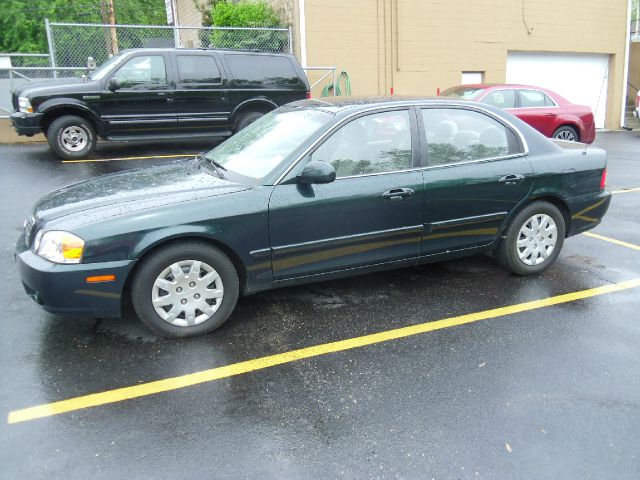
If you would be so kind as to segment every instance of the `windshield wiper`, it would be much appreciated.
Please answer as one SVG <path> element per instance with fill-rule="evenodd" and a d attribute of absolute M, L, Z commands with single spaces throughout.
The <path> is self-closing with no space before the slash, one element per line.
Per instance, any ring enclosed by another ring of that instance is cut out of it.
<path fill-rule="evenodd" d="M 227 169 L 221 164 L 212 159 L 210 159 L 204 154 L 200 153 L 196 156 L 196 160 L 200 161 L 201 160 L 205 160 L 209 162 L 214 168 L 216 172 L 216 173 L 220 178 L 224 179 L 224 175 L 221 171 L 227 171 Z"/>

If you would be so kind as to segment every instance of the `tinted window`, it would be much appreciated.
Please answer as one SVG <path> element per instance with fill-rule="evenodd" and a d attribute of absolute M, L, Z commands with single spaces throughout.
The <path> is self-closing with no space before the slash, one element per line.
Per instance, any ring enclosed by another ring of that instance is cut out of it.
<path fill-rule="evenodd" d="M 480 102 L 487 104 L 503 109 L 515 107 L 515 90 L 497 90 L 491 92 L 484 97 Z"/>
<path fill-rule="evenodd" d="M 543 107 L 547 106 L 546 100 L 547 98 L 545 94 L 541 92 L 537 91 L 529 90 L 520 90 L 520 107 L 524 108 Z"/>
<path fill-rule="evenodd" d="M 395 171 L 410 168 L 413 164 L 412 159 L 410 121 L 408 110 L 372 114 L 352 121 L 338 130 L 313 153 L 312 159 L 328 162 L 334 166 L 338 177 Z"/>
<path fill-rule="evenodd" d="M 179 55 L 177 58 L 178 70 L 180 82 L 184 84 L 217 84 L 221 83 L 221 79 L 220 72 L 214 58 L 209 56 L 201 55 Z"/>
<path fill-rule="evenodd" d="M 456 163 L 466 161 L 503 156 L 509 154 L 509 136 L 513 135 L 503 125 L 486 115 L 475 111 L 459 109 L 423 109 L 422 113 L 428 149 L 428 161 L 430 166 Z"/>
<path fill-rule="evenodd" d="M 128 61 L 116 72 L 115 77 L 122 88 L 152 87 L 155 86 L 167 86 L 167 80 L 164 58 L 161 56 L 139 56 Z"/>
<path fill-rule="evenodd" d="M 293 65 L 288 57 L 280 56 L 228 54 L 224 57 L 237 84 L 298 84 L 298 77 Z"/>

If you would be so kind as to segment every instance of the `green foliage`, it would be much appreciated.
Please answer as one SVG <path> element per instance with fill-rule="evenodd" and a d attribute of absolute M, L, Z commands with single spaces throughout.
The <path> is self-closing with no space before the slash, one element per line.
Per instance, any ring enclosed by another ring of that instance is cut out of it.
<path fill-rule="evenodd" d="M 282 28 L 286 27 L 275 10 L 265 1 L 255 1 L 243 0 L 236 2 L 229 0 L 209 0 L 201 11 L 203 15 L 203 25 L 225 27 L 246 27 L 257 28 L 261 27 Z M 209 42 L 202 43 L 208 43 L 211 47 L 256 50 L 283 51 L 288 43 L 288 32 L 256 32 L 252 34 L 235 31 L 214 31 L 209 34 Z"/>
<path fill-rule="evenodd" d="M 287 27 L 280 18 L 279 14 L 266 2 L 262 0 L 255 1 L 243 0 L 236 2 L 229 0 L 208 0 L 204 5 L 201 11 L 203 15 L 203 25 L 208 26 L 241 27 Z"/>
<path fill-rule="evenodd" d="M 0 17 L 0 52 L 31 52 L 44 53 L 48 52 L 44 21 L 45 17 L 54 22 L 93 23 L 103 23 L 101 10 L 104 0 L 0 0 L 2 7 L 2 13 Z M 166 24 L 166 14 L 164 0 L 114 0 L 114 7 L 117 23 L 122 24 L 128 23 L 161 25 Z M 77 45 L 82 45 L 95 40 L 78 35 L 74 40 Z"/>

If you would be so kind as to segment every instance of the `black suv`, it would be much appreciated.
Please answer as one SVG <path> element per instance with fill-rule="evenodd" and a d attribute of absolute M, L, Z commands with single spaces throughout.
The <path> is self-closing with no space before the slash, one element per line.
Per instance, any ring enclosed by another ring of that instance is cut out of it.
<path fill-rule="evenodd" d="M 166 138 L 186 138 L 231 135 L 280 105 L 309 97 L 309 83 L 297 60 L 289 54 L 197 49 L 137 49 L 121 51 L 84 79 L 62 79 L 52 82 L 25 85 L 13 91 L 13 106 L 15 111 L 11 116 L 12 123 L 19 135 L 31 136 L 41 132 L 45 134 L 54 153 L 66 160 L 84 157 L 94 149 L 97 137 L 109 140 L 132 140 Z"/>

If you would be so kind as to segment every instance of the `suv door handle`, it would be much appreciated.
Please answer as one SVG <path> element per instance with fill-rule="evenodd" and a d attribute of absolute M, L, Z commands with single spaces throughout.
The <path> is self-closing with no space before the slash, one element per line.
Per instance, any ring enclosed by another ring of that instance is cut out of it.
<path fill-rule="evenodd" d="M 525 176 L 521 174 L 510 174 L 512 175 L 507 175 L 500 178 L 498 182 L 508 185 L 513 185 L 522 182 L 525 178 Z"/>
<path fill-rule="evenodd" d="M 410 198 L 414 193 L 413 189 L 407 188 L 395 188 L 397 189 L 392 189 L 382 193 L 382 198 L 390 200 L 400 200 L 404 198 Z"/>

